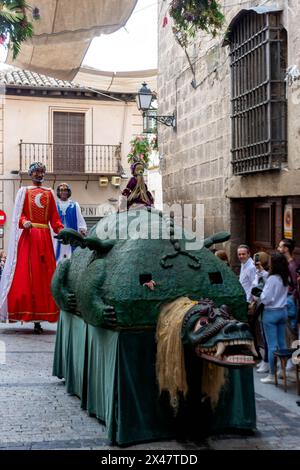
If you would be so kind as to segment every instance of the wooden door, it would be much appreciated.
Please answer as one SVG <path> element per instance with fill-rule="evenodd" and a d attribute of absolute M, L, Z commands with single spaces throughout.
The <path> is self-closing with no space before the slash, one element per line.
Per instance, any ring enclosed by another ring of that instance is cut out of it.
<path fill-rule="evenodd" d="M 84 145 L 85 141 L 84 137 L 85 133 L 85 113 L 54 112 L 53 117 L 53 172 L 76 173 L 84 173 L 85 167 L 85 156 Z"/>
<path fill-rule="evenodd" d="M 250 202 L 250 207 L 248 213 L 249 217 L 247 222 L 248 227 L 249 241 L 252 253 L 259 251 L 265 251 L 270 253 L 276 251 L 279 242 L 282 238 L 282 198 L 266 198 L 262 200 L 257 199 Z"/>

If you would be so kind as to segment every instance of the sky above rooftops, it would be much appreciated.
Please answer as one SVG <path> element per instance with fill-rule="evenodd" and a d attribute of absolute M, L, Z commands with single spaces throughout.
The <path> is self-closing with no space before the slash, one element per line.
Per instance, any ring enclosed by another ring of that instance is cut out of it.
<path fill-rule="evenodd" d="M 153 69 L 157 68 L 157 0 L 138 0 L 137 4 L 125 27 L 110 35 L 103 35 L 94 39 L 84 59 L 83 64 L 105 71 L 131 71 Z"/>

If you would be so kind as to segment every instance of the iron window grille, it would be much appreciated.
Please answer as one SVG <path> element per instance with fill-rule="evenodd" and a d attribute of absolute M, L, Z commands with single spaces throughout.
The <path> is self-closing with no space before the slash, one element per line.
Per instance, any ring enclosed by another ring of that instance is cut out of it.
<path fill-rule="evenodd" d="M 232 156 L 233 174 L 240 175 L 271 170 L 280 170 L 281 164 L 287 160 L 287 114 L 286 85 L 284 80 L 287 63 L 287 40 L 286 31 L 280 23 L 280 14 L 276 12 L 259 14 L 252 11 L 244 14 L 234 27 L 230 33 L 231 84 L 232 122 Z"/>

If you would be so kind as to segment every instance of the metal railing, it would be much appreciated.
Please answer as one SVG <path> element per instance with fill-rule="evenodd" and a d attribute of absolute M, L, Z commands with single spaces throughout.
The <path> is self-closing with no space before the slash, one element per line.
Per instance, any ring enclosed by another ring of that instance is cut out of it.
<path fill-rule="evenodd" d="M 39 161 L 45 164 L 48 173 L 72 174 L 76 173 L 83 174 L 116 174 L 120 173 L 121 163 L 121 144 L 117 145 L 74 144 L 34 143 L 23 142 L 22 139 L 19 144 L 20 154 L 20 172 L 27 172 L 29 165 L 35 161 Z"/>
<path fill-rule="evenodd" d="M 286 70 L 286 33 L 281 24 L 281 19 L 279 13 L 271 13 L 259 14 L 250 11 L 237 23 L 231 34 L 231 73 L 232 133 L 232 156 L 233 174 L 240 175 L 271 170 L 280 170 L 282 163 L 287 161 L 287 104 L 284 79 Z"/>

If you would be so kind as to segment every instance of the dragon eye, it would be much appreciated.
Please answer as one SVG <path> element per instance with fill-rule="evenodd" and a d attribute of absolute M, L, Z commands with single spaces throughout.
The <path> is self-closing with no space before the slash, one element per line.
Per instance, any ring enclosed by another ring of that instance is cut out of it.
<path fill-rule="evenodd" d="M 203 326 L 207 325 L 209 321 L 208 318 L 204 317 L 203 317 L 201 318 L 200 318 L 199 322 L 201 326 Z"/>

